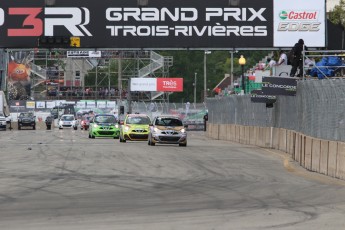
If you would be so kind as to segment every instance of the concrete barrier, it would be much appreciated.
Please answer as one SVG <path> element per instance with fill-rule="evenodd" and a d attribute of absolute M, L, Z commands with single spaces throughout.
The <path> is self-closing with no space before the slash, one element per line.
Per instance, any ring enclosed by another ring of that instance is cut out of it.
<path fill-rule="evenodd" d="M 301 134 L 301 148 L 300 165 L 303 167 L 305 167 L 305 152 L 306 136 L 302 134 Z"/>
<path fill-rule="evenodd" d="M 227 125 L 224 124 L 220 124 L 219 127 L 219 140 L 226 140 L 227 132 Z"/>
<path fill-rule="evenodd" d="M 273 128 L 272 139 L 273 143 L 272 141 L 272 147 L 275 149 L 279 149 L 279 133 L 280 135 L 279 130 L 279 128 Z"/>
<path fill-rule="evenodd" d="M 298 162 L 300 163 L 301 161 L 301 135 L 300 133 L 296 133 L 295 138 L 295 154 L 293 159 Z"/>
<path fill-rule="evenodd" d="M 240 143 L 240 126 L 239 125 L 235 125 L 235 131 L 236 129 L 235 136 L 235 141 L 239 143 Z"/>
<path fill-rule="evenodd" d="M 337 159 L 338 143 L 333 141 L 329 141 L 328 161 L 328 168 L 327 175 L 332 177 L 336 177 L 337 165 Z"/>
<path fill-rule="evenodd" d="M 320 170 L 319 172 L 323 174 L 327 175 L 328 167 L 328 161 L 329 145 L 329 141 L 323 140 L 321 140 L 320 157 Z"/>
<path fill-rule="evenodd" d="M 287 130 L 285 129 L 279 129 L 279 145 L 278 149 L 282 151 L 287 152 Z"/>
<path fill-rule="evenodd" d="M 337 162 L 336 177 L 341 179 L 345 179 L 345 143 L 338 143 L 337 158 Z"/>
<path fill-rule="evenodd" d="M 269 127 L 264 127 L 246 126 L 231 124 L 214 124 L 208 123 L 206 135 L 207 135 L 211 138 L 232 141 L 244 144 L 248 144 L 266 148 L 274 148 L 289 153 L 293 159 L 306 169 L 321 173 L 332 177 L 336 177 L 341 179 L 345 179 L 345 142 L 339 142 L 316 139 L 294 131 Z M 44 122 L 40 122 L 39 129 L 45 129 L 45 125 Z"/>
<path fill-rule="evenodd" d="M 249 144 L 252 145 L 256 145 L 256 139 L 257 133 L 256 135 L 257 129 L 257 127 L 251 126 L 249 128 Z"/>
<path fill-rule="evenodd" d="M 320 163 L 321 145 L 321 140 L 317 139 L 312 139 L 312 163 L 311 170 L 316 172 L 320 172 Z"/>

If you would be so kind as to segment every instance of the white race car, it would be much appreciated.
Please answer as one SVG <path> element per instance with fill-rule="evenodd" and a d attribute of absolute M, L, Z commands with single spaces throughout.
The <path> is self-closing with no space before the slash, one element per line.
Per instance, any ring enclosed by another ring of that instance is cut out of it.
<path fill-rule="evenodd" d="M 75 130 L 79 129 L 78 128 L 78 121 L 73 114 L 65 114 L 60 117 L 58 124 L 59 129 L 68 128 L 73 128 Z"/>

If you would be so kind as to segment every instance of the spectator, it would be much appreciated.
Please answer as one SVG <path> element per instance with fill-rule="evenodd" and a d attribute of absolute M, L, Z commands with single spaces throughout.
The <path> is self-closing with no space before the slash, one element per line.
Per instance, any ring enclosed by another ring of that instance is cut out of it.
<path fill-rule="evenodd" d="M 294 52 L 294 56 L 292 64 L 292 68 L 290 73 L 290 77 L 294 77 L 297 71 L 297 69 L 299 69 L 299 73 L 298 73 L 297 77 L 302 77 L 304 72 L 303 65 L 304 65 L 303 60 L 302 54 L 303 50 L 307 50 L 307 48 L 304 44 L 304 40 L 303 39 L 299 39 L 297 43 L 295 44 L 293 48 Z"/>
<path fill-rule="evenodd" d="M 275 65 L 287 65 L 288 60 L 287 57 L 287 56 L 284 50 L 281 50 L 280 53 L 280 57 L 277 64 Z"/>
<path fill-rule="evenodd" d="M 269 57 L 267 59 L 267 65 L 265 69 L 266 70 L 274 68 L 272 67 L 276 65 L 276 61 L 273 59 Z"/>

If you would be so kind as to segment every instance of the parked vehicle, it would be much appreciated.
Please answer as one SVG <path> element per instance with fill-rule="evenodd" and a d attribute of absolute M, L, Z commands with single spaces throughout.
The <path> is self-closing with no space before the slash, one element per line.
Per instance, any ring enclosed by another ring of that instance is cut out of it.
<path fill-rule="evenodd" d="M 161 115 L 163 116 L 158 116 L 154 118 L 153 122 L 150 125 L 150 130 L 148 138 L 148 145 L 154 146 L 156 143 L 167 144 L 179 144 L 179 146 L 187 146 L 187 136 L 186 127 L 188 126 L 184 126 L 182 121 L 179 117 L 173 116 L 165 116 Z"/>
<path fill-rule="evenodd" d="M 89 134 L 89 138 L 102 137 L 111 137 L 115 139 L 118 139 L 120 134 L 119 126 L 117 123 L 117 121 L 113 115 L 107 114 L 99 114 L 94 116 L 92 120 L 90 121 Z"/>
<path fill-rule="evenodd" d="M 75 130 L 79 129 L 78 128 L 78 121 L 73 114 L 65 114 L 60 117 L 58 124 L 59 129 L 68 128 L 73 128 Z"/>
<path fill-rule="evenodd" d="M 124 120 L 121 124 L 120 133 L 120 142 L 126 142 L 127 140 L 134 141 L 147 141 L 148 137 L 149 129 L 149 125 L 151 122 L 150 118 L 145 114 L 127 114 Z"/>
<path fill-rule="evenodd" d="M 21 130 L 23 126 L 24 127 L 32 127 L 33 130 L 37 129 L 36 128 L 36 116 L 34 116 L 34 113 L 30 112 L 22 112 L 18 117 L 18 130 Z"/>

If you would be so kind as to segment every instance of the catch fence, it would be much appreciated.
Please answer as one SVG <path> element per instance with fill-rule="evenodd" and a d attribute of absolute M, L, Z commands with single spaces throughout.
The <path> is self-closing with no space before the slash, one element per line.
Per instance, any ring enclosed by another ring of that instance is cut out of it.
<path fill-rule="evenodd" d="M 209 122 L 215 124 L 236 124 L 250 126 L 270 127 L 283 128 L 300 132 L 306 135 L 326 140 L 341 141 L 345 141 L 345 80 L 341 78 L 330 78 L 321 80 L 302 80 L 297 83 L 297 96 L 277 96 L 277 100 L 272 108 L 267 108 L 265 103 L 255 103 L 251 102 L 251 95 L 233 95 L 221 98 L 207 98 L 207 105 L 209 112 Z"/>

